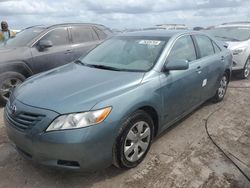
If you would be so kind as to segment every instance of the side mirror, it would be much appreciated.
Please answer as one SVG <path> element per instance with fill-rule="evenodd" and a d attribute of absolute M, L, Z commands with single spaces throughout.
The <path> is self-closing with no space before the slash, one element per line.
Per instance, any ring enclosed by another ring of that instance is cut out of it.
<path fill-rule="evenodd" d="M 40 50 L 44 50 L 44 49 L 52 47 L 53 45 L 52 41 L 46 40 L 41 40 L 40 42 L 39 40 L 38 46 Z"/>
<path fill-rule="evenodd" d="M 223 41 L 223 46 L 226 48 L 228 48 L 229 44 L 224 42 Z"/>
<path fill-rule="evenodd" d="M 189 62 L 186 60 L 167 60 L 165 63 L 164 68 L 166 71 L 175 70 L 187 70 L 189 67 Z"/>

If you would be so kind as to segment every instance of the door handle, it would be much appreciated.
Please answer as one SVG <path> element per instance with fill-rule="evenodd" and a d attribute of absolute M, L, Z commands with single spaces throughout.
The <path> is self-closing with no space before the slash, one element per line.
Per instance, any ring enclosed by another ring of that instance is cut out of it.
<path fill-rule="evenodd" d="M 199 75 L 200 74 L 202 73 L 201 68 L 201 66 L 198 66 L 196 71 Z"/>
<path fill-rule="evenodd" d="M 72 50 L 66 50 L 65 54 L 69 54 L 73 52 Z"/>

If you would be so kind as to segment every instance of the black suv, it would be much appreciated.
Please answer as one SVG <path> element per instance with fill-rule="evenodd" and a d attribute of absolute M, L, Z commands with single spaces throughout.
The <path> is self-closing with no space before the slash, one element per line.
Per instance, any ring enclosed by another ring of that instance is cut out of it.
<path fill-rule="evenodd" d="M 93 24 L 60 24 L 47 27 L 43 26 L 36 26 L 24 29 L 14 38 L 9 40 L 4 44 L 0 44 L 0 105 L 4 105 L 9 98 L 11 90 L 32 75 L 72 62 L 92 49 L 101 42 L 112 35 L 112 31 L 103 25 Z"/>

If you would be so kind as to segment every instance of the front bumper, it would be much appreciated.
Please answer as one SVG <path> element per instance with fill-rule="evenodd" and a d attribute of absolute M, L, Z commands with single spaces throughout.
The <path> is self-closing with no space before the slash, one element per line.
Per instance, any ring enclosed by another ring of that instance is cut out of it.
<path fill-rule="evenodd" d="M 48 126 L 59 114 L 53 111 L 36 108 L 23 104 L 19 101 L 15 101 L 16 108 L 23 111 L 44 114 L 45 116 L 42 120 L 31 128 L 24 131 L 17 128 L 10 120 L 8 116 L 8 103 L 5 109 L 5 123 L 8 135 L 10 139 L 15 145 L 18 151 L 27 158 L 40 164 L 61 168 L 91 171 L 101 169 L 110 166 L 112 163 L 112 149 L 115 138 L 115 123 L 111 123 L 106 120 L 100 124 L 79 129 L 45 132 L 45 131 Z"/>

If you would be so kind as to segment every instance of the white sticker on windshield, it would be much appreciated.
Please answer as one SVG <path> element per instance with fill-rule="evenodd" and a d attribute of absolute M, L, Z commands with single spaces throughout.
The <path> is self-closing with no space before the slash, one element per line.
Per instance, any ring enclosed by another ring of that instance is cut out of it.
<path fill-rule="evenodd" d="M 141 40 L 140 39 L 139 44 L 147 45 L 151 45 L 156 46 L 160 44 L 161 42 L 162 41 L 152 40 Z"/>

